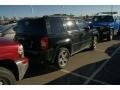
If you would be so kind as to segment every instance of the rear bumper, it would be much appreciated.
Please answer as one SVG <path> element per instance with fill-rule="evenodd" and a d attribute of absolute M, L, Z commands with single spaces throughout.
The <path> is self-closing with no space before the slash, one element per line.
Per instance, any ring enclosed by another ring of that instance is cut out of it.
<path fill-rule="evenodd" d="M 28 68 L 28 59 L 26 58 L 21 59 L 23 60 L 18 60 L 16 63 L 16 64 L 18 68 L 18 74 L 19 72 L 18 76 L 19 74 L 19 80 L 21 80 L 24 76 Z"/>
<path fill-rule="evenodd" d="M 53 57 L 51 56 L 53 56 L 53 52 L 50 53 L 49 51 L 38 51 L 30 50 L 26 50 L 25 52 L 25 56 L 27 56 L 30 60 L 30 62 L 52 62 Z"/>

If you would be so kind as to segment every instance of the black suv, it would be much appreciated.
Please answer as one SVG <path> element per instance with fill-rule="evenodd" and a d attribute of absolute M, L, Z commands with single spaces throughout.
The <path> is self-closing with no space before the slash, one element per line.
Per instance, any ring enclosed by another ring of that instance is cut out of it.
<path fill-rule="evenodd" d="M 25 53 L 29 58 L 33 58 L 34 61 L 48 61 L 53 63 L 57 65 L 59 69 L 60 68 L 64 68 L 67 64 L 70 56 L 86 48 L 96 49 L 96 44 L 97 38 L 95 32 L 92 31 L 94 30 L 91 30 L 85 21 L 77 17 L 66 15 L 52 15 L 50 16 L 44 16 L 40 18 L 26 18 L 19 21 L 18 21 L 16 29 L 16 39 L 23 44 L 25 52 Z"/>

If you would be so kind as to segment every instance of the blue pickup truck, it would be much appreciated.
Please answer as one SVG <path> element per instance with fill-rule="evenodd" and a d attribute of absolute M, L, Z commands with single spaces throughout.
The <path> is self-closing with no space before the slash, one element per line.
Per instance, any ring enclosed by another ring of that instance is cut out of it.
<path fill-rule="evenodd" d="M 120 27 L 120 23 L 119 16 L 117 16 L 111 13 L 112 14 L 108 13 L 110 14 L 103 13 L 101 14 L 99 14 L 95 15 L 92 19 L 92 23 L 91 21 L 90 27 L 98 32 L 97 37 L 98 35 L 98 38 L 100 41 L 105 39 L 105 38 L 109 41 L 113 39 L 113 35 L 114 36 L 119 34 Z"/>

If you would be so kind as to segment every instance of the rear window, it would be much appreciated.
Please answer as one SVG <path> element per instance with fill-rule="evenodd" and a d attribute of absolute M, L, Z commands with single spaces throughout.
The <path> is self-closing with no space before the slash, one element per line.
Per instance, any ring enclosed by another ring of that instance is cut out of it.
<path fill-rule="evenodd" d="M 37 34 L 39 35 L 40 34 L 45 34 L 46 32 L 46 26 L 45 28 L 46 24 L 45 26 L 45 20 L 41 18 L 42 19 L 28 19 L 20 20 L 17 25 L 16 32 L 19 33 L 23 33 L 34 34 L 38 35 Z"/>

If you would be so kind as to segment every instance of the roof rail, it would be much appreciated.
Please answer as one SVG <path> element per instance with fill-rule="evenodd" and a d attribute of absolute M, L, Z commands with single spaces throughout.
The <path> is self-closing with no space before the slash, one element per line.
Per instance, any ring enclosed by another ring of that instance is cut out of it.
<path fill-rule="evenodd" d="M 119 13 L 117 12 L 100 12 L 95 15 L 114 15 Z"/>
<path fill-rule="evenodd" d="M 74 15 L 70 14 L 72 15 L 64 14 L 55 14 L 51 15 L 48 16 L 52 17 L 74 17 Z"/>

